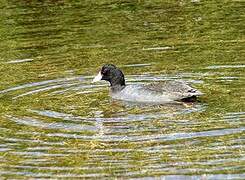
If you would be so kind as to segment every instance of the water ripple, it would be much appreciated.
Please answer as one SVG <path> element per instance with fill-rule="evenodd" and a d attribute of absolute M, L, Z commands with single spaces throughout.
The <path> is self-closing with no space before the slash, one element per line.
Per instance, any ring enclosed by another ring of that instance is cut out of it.
<path fill-rule="evenodd" d="M 231 111 L 218 116 L 205 118 L 207 113 L 216 108 L 209 101 L 183 104 L 177 103 L 160 105 L 131 103 L 111 100 L 108 96 L 102 96 L 108 92 L 108 83 L 91 84 L 92 76 L 73 76 L 72 72 L 70 78 L 59 78 L 37 82 L 26 83 L 0 91 L 1 96 L 9 97 L 16 103 L 20 103 L 26 99 L 29 104 L 23 104 L 17 112 L 9 111 L 3 114 L 0 141 L 4 143 L 0 147 L 0 152 L 5 154 L 0 159 L 2 170 L 0 175 L 22 175 L 26 177 L 49 178 L 87 178 L 110 177 L 111 172 L 128 177 L 137 177 L 143 174 L 160 174 L 165 171 L 169 174 L 212 173 L 216 171 L 229 171 L 240 172 L 240 162 L 245 160 L 242 156 L 243 152 L 236 149 L 244 149 L 244 143 L 241 136 L 245 129 L 242 125 L 245 113 L 241 112 Z M 128 84 L 139 83 L 149 83 L 154 81 L 175 80 L 180 79 L 196 85 L 203 85 L 206 80 L 215 79 L 227 82 L 231 80 L 243 80 L 237 76 L 227 76 L 221 73 L 213 72 L 203 73 L 178 73 L 174 75 L 152 75 L 148 74 L 127 76 Z M 54 103 L 50 106 L 32 106 L 32 98 L 38 102 L 42 99 L 44 103 Z M 144 68 L 155 64 L 127 64 L 126 68 L 135 67 Z M 16 163 L 7 161 L 9 157 L 16 157 Z M 70 109 L 63 108 L 63 101 L 67 101 Z M 74 97 L 75 102 L 69 104 L 69 99 Z M 56 98 L 65 98 L 56 104 Z M 236 163 L 236 169 L 228 165 Z M 138 169 L 140 162 L 144 168 Z M 8 108 L 13 108 L 15 104 L 11 104 Z M 220 77 L 213 78 L 216 74 Z M 219 139 L 226 139 L 225 142 Z M 200 176 L 193 176 L 194 179 Z M 173 176 L 178 178 L 183 176 Z M 165 176 L 171 178 L 172 176 Z"/>
<path fill-rule="evenodd" d="M 208 66 L 207 69 L 218 69 L 233 68 L 245 68 L 245 65 L 243 64 L 239 65 L 218 65 Z"/>
<path fill-rule="evenodd" d="M 68 130 L 76 132 L 76 131 L 78 132 L 86 130 L 91 131 L 96 131 L 96 127 L 86 125 L 82 125 L 70 123 L 63 123 L 53 122 L 49 123 L 43 122 L 40 120 L 35 119 L 30 117 L 25 117 L 19 118 L 11 116 L 6 116 L 6 117 L 15 122 L 19 124 L 22 124 L 28 126 L 32 126 L 47 129 L 61 129 Z"/>

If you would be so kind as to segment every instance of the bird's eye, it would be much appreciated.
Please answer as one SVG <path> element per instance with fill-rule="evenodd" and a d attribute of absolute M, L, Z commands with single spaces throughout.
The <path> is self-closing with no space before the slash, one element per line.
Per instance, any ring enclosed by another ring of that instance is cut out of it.
<path fill-rule="evenodd" d="M 108 73 L 108 69 L 102 69 L 101 73 L 104 75 Z"/>

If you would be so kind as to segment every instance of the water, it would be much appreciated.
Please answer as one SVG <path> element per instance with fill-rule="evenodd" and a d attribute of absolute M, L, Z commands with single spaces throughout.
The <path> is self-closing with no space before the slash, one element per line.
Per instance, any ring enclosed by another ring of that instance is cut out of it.
<path fill-rule="evenodd" d="M 244 150 L 244 122 L 245 118 L 244 69 L 244 3 L 240 1 L 201 1 L 123 1 L 119 2 L 113 1 L 74 2 L 56 1 L 37 2 L 33 1 L 1 1 L 0 6 L 0 70 L 1 74 L 0 91 L 0 177 L 5 178 L 92 178 L 105 177 L 140 178 L 151 179 L 155 177 L 170 179 L 243 179 L 245 167 Z M 191 104 L 179 104 L 151 105 L 124 102 L 112 100 L 108 94 L 108 83 L 91 84 L 92 79 L 104 63 L 114 63 L 125 72 L 127 84 L 136 84 L 179 79 L 191 83 L 205 94 L 198 102 Z"/>

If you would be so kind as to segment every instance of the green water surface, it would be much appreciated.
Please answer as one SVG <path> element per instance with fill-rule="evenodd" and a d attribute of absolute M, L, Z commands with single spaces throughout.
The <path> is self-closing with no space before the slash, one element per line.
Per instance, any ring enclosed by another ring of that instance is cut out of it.
<path fill-rule="evenodd" d="M 40 1 L 11 1 L 0 0 L 0 168 L 0 177 L 5 178 L 116 178 L 126 178 L 161 177 L 172 179 L 243 179 L 245 170 L 244 142 L 245 118 L 245 4 L 242 0 L 205 1 L 201 0 L 156 0 L 146 1 L 142 0 L 119 1 L 107 0 L 79 1 L 54 0 Z M 104 63 L 113 63 L 123 70 L 128 84 L 147 83 L 166 80 L 182 80 L 190 83 L 204 93 L 199 102 L 188 104 L 143 105 L 112 100 L 108 94 L 108 83 L 91 84 L 92 79 Z"/>

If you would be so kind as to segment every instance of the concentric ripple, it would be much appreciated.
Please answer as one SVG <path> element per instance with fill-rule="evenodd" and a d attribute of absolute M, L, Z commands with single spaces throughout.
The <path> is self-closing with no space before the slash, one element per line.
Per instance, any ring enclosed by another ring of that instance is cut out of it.
<path fill-rule="evenodd" d="M 101 179 L 188 179 L 244 179 L 245 165 L 244 122 L 245 118 L 244 69 L 244 4 L 240 1 L 202 1 L 198 0 L 182 1 L 114 1 L 95 0 L 86 1 L 1 1 L 0 6 L 0 78 L 0 179 L 82 179 L 86 178 Z M 112 100 L 108 93 L 108 83 L 91 84 L 92 77 L 105 62 L 115 64 L 123 70 L 128 84 L 139 84 L 170 80 L 181 80 L 191 84 L 205 94 L 196 103 L 144 104 Z"/>
<path fill-rule="evenodd" d="M 11 162 L 5 165 L 1 165 L 1 175 L 23 175 L 27 177 L 40 177 L 44 178 L 51 177 L 55 178 L 62 177 L 76 178 L 81 177 L 95 177 L 110 176 L 111 172 L 120 175 L 136 177 L 142 174 L 149 172 L 156 174 L 163 172 L 184 174 L 193 172 L 200 173 L 211 173 L 215 171 L 228 170 L 230 163 L 237 163 L 245 160 L 237 150 L 243 148 L 243 142 L 234 138 L 245 131 L 244 126 L 239 126 L 244 118 L 244 112 L 236 113 L 228 113 L 221 117 L 204 119 L 195 118 L 206 112 L 210 105 L 202 102 L 187 104 L 144 105 L 113 101 L 107 96 L 108 90 L 106 83 L 98 84 L 91 84 L 91 76 L 79 76 L 67 78 L 50 80 L 26 84 L 2 90 L 0 94 L 4 95 L 9 94 L 14 101 L 23 101 L 27 99 L 31 102 L 37 99 L 41 100 L 50 101 L 50 99 L 63 97 L 64 102 L 74 97 L 87 97 L 83 101 L 85 105 L 80 104 L 86 109 L 91 109 L 85 115 L 74 110 L 78 105 L 74 105 L 68 112 L 61 103 L 54 107 L 42 105 L 39 109 L 28 105 L 21 108 L 22 116 L 17 112 L 11 111 L 3 116 L 3 124 L 7 123 L 9 128 L 3 127 L 2 132 L 5 136 L 0 137 L 3 144 L 0 148 L 1 152 L 8 154 L 0 161 L 4 161 L 12 157 L 16 157 L 16 163 Z M 182 78 L 197 85 L 204 82 L 190 79 L 198 76 L 194 74 L 180 74 L 176 76 L 128 76 L 128 83 L 138 83 Z M 88 98 L 97 97 L 98 92 L 103 97 L 102 104 L 90 104 Z M 210 73 L 203 76 L 211 77 Z M 202 161 L 208 157 L 209 161 Z M 235 178 L 242 176 L 238 174 Z M 220 141 L 216 142 L 217 137 Z"/>

